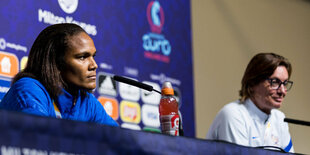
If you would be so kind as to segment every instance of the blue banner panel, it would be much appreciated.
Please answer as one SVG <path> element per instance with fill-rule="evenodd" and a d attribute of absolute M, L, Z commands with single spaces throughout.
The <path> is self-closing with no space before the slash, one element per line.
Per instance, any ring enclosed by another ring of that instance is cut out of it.
<path fill-rule="evenodd" d="M 159 91 L 164 81 L 170 81 L 174 87 L 176 96 L 179 102 L 179 109 L 182 116 L 185 136 L 195 137 L 193 70 L 192 62 L 190 0 L 89 0 L 85 1 L 73 0 L 42 0 L 38 1 L 32 0 L 23 1 L 15 0 L 1 0 L 0 5 L 0 79 L 5 81 L 0 81 L 0 100 L 9 86 L 7 82 L 19 71 L 24 68 L 27 61 L 27 56 L 36 37 L 47 26 L 58 23 L 75 23 L 84 28 L 89 35 L 93 38 L 97 51 L 96 61 L 98 65 L 97 74 L 97 87 L 94 93 L 111 117 L 119 122 L 121 127 L 137 130 L 160 131 L 158 108 L 160 95 L 155 92 L 149 92 L 121 83 L 117 83 L 112 79 L 112 75 L 122 75 L 151 85 Z"/>
<path fill-rule="evenodd" d="M 96 124 L 57 119 L 55 118 L 48 118 L 33 116 L 14 112 L 9 112 L 0 110 L 0 154 L 3 155 L 83 155 L 112 154 L 199 154 L 264 154 L 270 154 L 274 155 L 278 154 L 282 154 L 281 152 L 271 151 L 261 149 L 242 146 L 230 143 L 196 139 L 185 137 L 177 137 L 154 133 L 124 129 Z"/>

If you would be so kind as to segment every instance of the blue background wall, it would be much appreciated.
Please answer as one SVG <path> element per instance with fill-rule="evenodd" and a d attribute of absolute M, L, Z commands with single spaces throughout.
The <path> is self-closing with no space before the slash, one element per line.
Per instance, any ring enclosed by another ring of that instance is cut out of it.
<path fill-rule="evenodd" d="M 89 34 L 93 38 L 97 51 L 96 61 L 99 67 L 97 71 L 97 88 L 94 93 L 96 97 L 100 98 L 102 103 L 119 123 L 123 127 L 140 130 L 149 130 L 158 131 L 159 127 L 158 118 L 158 111 L 159 95 L 155 93 L 149 93 L 130 86 L 118 83 L 110 78 L 115 74 L 124 76 L 148 83 L 152 85 L 159 90 L 164 81 L 170 81 L 173 85 L 180 104 L 180 111 L 183 117 L 183 123 L 185 136 L 195 137 L 193 74 L 192 58 L 191 37 L 190 1 L 186 0 L 174 0 L 168 1 L 160 0 L 156 1 L 146 0 L 143 1 L 139 0 L 96 0 L 80 1 L 76 0 L 72 3 L 52 0 L 37 1 L 33 0 L 25 1 L 6 1 L 0 1 L 0 99 L 8 89 L 11 79 L 23 66 L 31 47 L 37 35 L 47 26 L 61 22 L 73 22 L 82 26 Z"/>

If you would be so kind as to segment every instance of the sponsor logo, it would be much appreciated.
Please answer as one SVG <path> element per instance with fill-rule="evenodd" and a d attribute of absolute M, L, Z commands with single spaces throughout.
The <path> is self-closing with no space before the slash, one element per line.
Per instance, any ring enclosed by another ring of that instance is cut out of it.
<path fill-rule="evenodd" d="M 70 14 L 74 13 L 76 10 L 78 6 L 78 0 L 58 0 L 58 2 L 61 8 L 65 13 Z"/>
<path fill-rule="evenodd" d="M 174 115 L 176 116 L 172 117 L 171 121 L 172 127 L 173 128 L 175 129 L 175 133 L 174 134 L 175 136 L 179 135 L 178 130 L 179 132 L 179 116 L 178 115 Z"/>
<path fill-rule="evenodd" d="M 100 103 L 101 103 L 108 115 L 112 117 L 115 120 L 117 120 L 119 116 L 118 109 L 119 109 L 118 106 L 118 101 L 116 99 L 108 98 L 107 98 L 100 96 L 98 99 Z"/>
<path fill-rule="evenodd" d="M 4 155 L 81 155 L 74 152 L 63 152 L 55 151 L 48 149 L 35 149 L 32 147 L 26 148 L 28 147 L 18 147 L 7 145 L 9 146 L 3 145 L 1 145 L 1 154 Z"/>
<path fill-rule="evenodd" d="M 142 38 L 144 51 L 144 57 L 147 58 L 163 62 L 168 63 L 170 62 L 170 58 L 169 56 L 171 53 L 171 46 L 169 40 L 166 39 L 164 35 L 161 34 L 162 30 L 165 20 L 164 12 L 163 9 L 158 1 L 152 1 L 148 4 L 147 9 L 147 19 L 150 26 L 150 28 L 152 32 L 144 34 Z"/>
<path fill-rule="evenodd" d="M 152 32 L 160 34 L 162 30 L 162 28 L 164 24 L 164 12 L 158 1 L 152 1 L 148 4 L 147 11 L 147 18 L 149 25 L 150 23 L 150 28 Z"/>
<path fill-rule="evenodd" d="M 145 90 L 141 90 L 141 98 L 144 103 L 152 104 L 157 105 L 159 104 L 161 96 L 161 94 L 156 93 L 158 92 L 150 91 L 152 92 Z M 150 85 L 154 88 L 153 89 L 160 91 L 160 86 L 156 83 L 151 82 L 147 81 L 143 81 L 143 83 Z"/>
<path fill-rule="evenodd" d="M 142 107 L 142 121 L 144 124 L 144 125 L 152 127 L 160 127 L 159 114 L 159 110 L 158 106 L 156 106 L 144 104 Z"/>
<path fill-rule="evenodd" d="M 18 62 L 18 58 L 13 54 L 0 51 L 0 75 L 7 77 L 11 77 L 10 78 L 14 76 L 18 73 L 18 69 L 19 65 Z"/>
<path fill-rule="evenodd" d="M 110 65 L 106 63 L 102 63 L 104 62 L 100 63 L 99 67 L 100 65 L 100 68 L 104 69 L 111 70 L 113 69 L 112 65 Z"/>
<path fill-rule="evenodd" d="M 135 124 L 124 123 L 120 126 L 123 128 L 125 128 L 133 130 L 141 130 L 141 127 Z"/>
<path fill-rule="evenodd" d="M 166 134 L 178 136 L 179 134 L 178 130 L 179 126 L 179 119 L 180 121 L 179 115 L 175 114 L 176 115 L 172 114 L 174 115 L 162 115 L 160 116 L 161 128 L 162 132 Z"/>
<path fill-rule="evenodd" d="M 171 118 L 172 129 L 173 128 L 174 128 L 178 129 L 179 127 L 179 117 L 180 116 L 176 115 L 175 116 Z"/>
<path fill-rule="evenodd" d="M 177 79 L 171 77 L 167 77 L 164 73 L 162 73 L 158 75 L 154 74 L 150 74 L 150 78 L 155 81 L 160 81 L 158 82 L 163 83 L 166 81 L 172 82 L 170 83 L 174 85 L 179 85 L 177 86 L 181 85 L 181 81 Z"/>
<path fill-rule="evenodd" d="M 128 67 L 125 67 L 124 70 L 125 75 L 138 76 L 139 73 L 137 69 Z"/>
<path fill-rule="evenodd" d="M 252 137 L 253 141 L 254 139 L 258 139 L 258 137 L 254 136 Z"/>
<path fill-rule="evenodd" d="M 120 115 L 123 122 L 134 123 L 139 124 L 141 120 L 141 114 L 140 105 L 138 103 L 126 101 L 122 101 L 120 104 Z"/>
<path fill-rule="evenodd" d="M 6 48 L 10 48 L 15 50 L 18 51 L 22 51 L 26 53 L 27 52 L 27 48 L 28 47 L 24 46 L 18 44 L 7 42 L 4 38 L 0 38 L 0 48 L 1 50 L 5 50 Z"/>
<path fill-rule="evenodd" d="M 5 80 L 1 79 L 0 80 L 0 103 L 2 99 L 9 90 L 10 88 L 10 81 Z"/>
<path fill-rule="evenodd" d="M 134 101 L 138 101 L 140 97 L 140 89 L 137 87 L 123 83 L 118 83 L 119 87 L 119 92 L 121 97 L 126 100 Z M 133 80 L 135 80 L 134 78 Z"/>
<path fill-rule="evenodd" d="M 24 58 L 23 56 L 20 62 L 20 70 L 23 70 L 26 66 L 28 60 L 28 56 L 24 56 Z"/>
<path fill-rule="evenodd" d="M 98 78 L 97 76 L 98 81 L 96 82 L 98 82 L 97 86 L 98 86 L 97 90 L 99 94 L 104 95 L 117 96 L 116 83 L 116 82 L 117 81 L 113 80 L 112 75 L 111 75 L 104 73 L 98 73 Z"/>
<path fill-rule="evenodd" d="M 157 128 L 144 127 L 143 130 L 144 131 L 157 133 L 161 133 L 161 130 Z"/>
<path fill-rule="evenodd" d="M 38 10 L 38 21 L 47 24 L 54 25 L 52 24 L 63 23 L 74 23 L 80 26 L 89 34 L 95 36 L 97 35 L 97 30 L 95 25 L 84 23 L 86 22 L 82 22 L 75 20 L 74 19 L 74 18 L 69 16 L 63 17 L 55 15 L 53 12 L 47 10 L 39 9 Z"/>

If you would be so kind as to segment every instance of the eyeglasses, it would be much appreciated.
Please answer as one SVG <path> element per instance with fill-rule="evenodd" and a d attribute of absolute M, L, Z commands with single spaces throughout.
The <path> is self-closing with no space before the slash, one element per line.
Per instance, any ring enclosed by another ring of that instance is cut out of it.
<path fill-rule="evenodd" d="M 289 81 L 287 80 L 283 82 L 280 80 L 276 78 L 269 78 L 267 79 L 270 84 L 270 88 L 276 90 L 278 90 L 281 86 L 283 83 L 285 90 L 285 91 L 289 91 L 291 88 L 293 84 L 293 81 Z"/>

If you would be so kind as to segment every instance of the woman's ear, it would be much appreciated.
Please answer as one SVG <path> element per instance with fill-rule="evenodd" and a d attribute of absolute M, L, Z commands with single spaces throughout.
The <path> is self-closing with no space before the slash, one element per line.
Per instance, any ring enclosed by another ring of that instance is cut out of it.
<path fill-rule="evenodd" d="M 254 92 L 253 86 L 251 86 L 248 88 L 248 92 L 249 96 L 253 96 L 252 95 Z"/>

